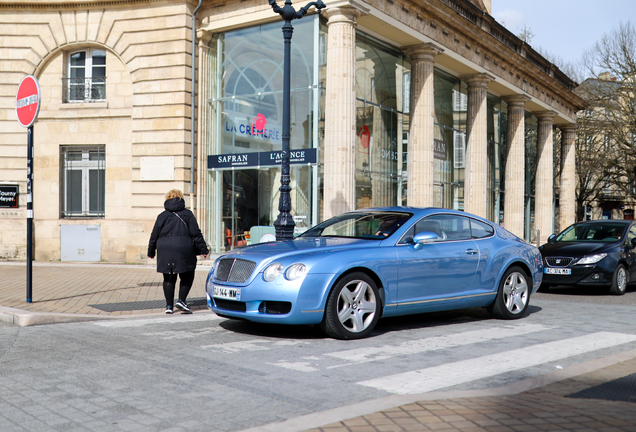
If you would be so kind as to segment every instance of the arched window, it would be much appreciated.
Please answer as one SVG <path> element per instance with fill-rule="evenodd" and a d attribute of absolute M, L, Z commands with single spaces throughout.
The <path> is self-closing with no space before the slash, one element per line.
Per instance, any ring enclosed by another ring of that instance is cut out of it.
<path fill-rule="evenodd" d="M 64 94 L 65 102 L 87 102 L 104 101 L 106 98 L 106 87 L 105 83 L 106 75 L 106 52 L 102 50 L 92 49 L 86 49 L 69 53 L 67 59 L 67 73 L 65 81 L 65 89 Z"/>

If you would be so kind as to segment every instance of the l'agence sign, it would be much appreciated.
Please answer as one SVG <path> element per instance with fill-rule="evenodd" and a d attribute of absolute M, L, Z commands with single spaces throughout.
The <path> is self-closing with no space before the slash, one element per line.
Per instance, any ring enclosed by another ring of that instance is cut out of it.
<path fill-rule="evenodd" d="M 254 168 L 281 165 L 282 151 L 275 151 L 273 152 L 261 152 L 241 153 L 214 155 L 208 156 L 208 169 L 213 170 L 249 168 Z M 290 150 L 290 164 L 315 164 L 317 160 L 317 153 L 315 148 L 308 149 Z"/>
<path fill-rule="evenodd" d="M 0 186 L 0 208 L 19 208 L 19 185 L 8 185 L 4 184 Z"/>

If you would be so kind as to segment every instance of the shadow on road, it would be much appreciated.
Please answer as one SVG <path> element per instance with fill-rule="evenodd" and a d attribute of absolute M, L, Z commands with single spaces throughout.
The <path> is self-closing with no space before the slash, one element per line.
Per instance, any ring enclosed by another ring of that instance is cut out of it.
<path fill-rule="evenodd" d="M 405 316 L 384 318 L 379 321 L 375 329 L 369 337 L 376 337 L 387 333 L 412 329 L 419 329 L 474 322 L 493 319 L 484 308 L 472 308 L 449 311 L 426 313 Z M 254 323 L 248 321 L 233 319 L 228 319 L 218 324 L 224 329 L 232 332 L 254 336 L 277 338 L 310 340 L 315 339 L 328 339 L 318 325 L 289 325 Z M 525 316 L 540 312 L 542 308 L 530 304 Z"/>

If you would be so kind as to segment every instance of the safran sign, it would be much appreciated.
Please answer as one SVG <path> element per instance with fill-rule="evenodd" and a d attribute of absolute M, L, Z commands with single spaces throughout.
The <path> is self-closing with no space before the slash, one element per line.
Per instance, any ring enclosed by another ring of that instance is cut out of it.
<path fill-rule="evenodd" d="M 19 208 L 19 185 L 5 185 L 0 185 L 0 208 Z"/>
<path fill-rule="evenodd" d="M 41 96 L 40 88 L 38 80 L 33 75 L 27 75 L 22 80 L 18 88 L 16 99 L 16 112 L 18 121 L 20 125 L 26 128 L 30 127 L 36 120 L 39 112 Z"/>
<path fill-rule="evenodd" d="M 208 156 L 208 169 L 212 170 L 221 169 L 260 168 L 260 167 L 281 165 L 282 151 L 275 151 L 273 152 L 259 152 L 212 155 Z M 317 160 L 316 148 L 292 150 L 290 150 L 290 164 L 315 164 Z"/>

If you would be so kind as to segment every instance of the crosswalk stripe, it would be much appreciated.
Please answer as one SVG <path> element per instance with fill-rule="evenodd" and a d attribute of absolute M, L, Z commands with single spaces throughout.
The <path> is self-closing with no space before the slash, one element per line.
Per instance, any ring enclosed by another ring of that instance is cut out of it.
<path fill-rule="evenodd" d="M 158 318 L 134 319 L 128 319 L 101 321 L 94 321 L 91 323 L 103 327 L 119 328 L 134 327 L 141 327 L 150 324 L 172 324 L 207 321 L 218 320 L 223 319 L 210 311 L 205 313 L 185 314 L 176 314 L 171 316 Z"/>
<path fill-rule="evenodd" d="M 410 394 L 423 393 L 453 386 L 562 359 L 631 342 L 636 341 L 636 335 L 605 332 L 598 332 L 593 334 L 545 343 L 485 356 L 414 371 L 358 382 L 358 384 L 398 394 Z"/>
<path fill-rule="evenodd" d="M 531 333 L 549 330 L 553 327 L 535 324 L 509 324 L 511 325 L 500 326 L 484 329 L 473 330 L 442 336 L 431 337 L 415 340 L 410 340 L 397 345 L 387 345 L 346 350 L 326 354 L 326 355 L 355 363 L 381 360 L 400 355 L 409 355 L 483 342 L 511 337 L 519 336 Z"/>

